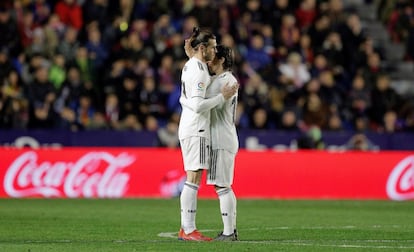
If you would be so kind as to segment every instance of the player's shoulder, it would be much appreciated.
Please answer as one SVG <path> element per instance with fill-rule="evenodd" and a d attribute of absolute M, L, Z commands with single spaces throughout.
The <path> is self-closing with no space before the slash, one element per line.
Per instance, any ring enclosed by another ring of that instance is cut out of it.
<path fill-rule="evenodd" d="M 185 68 L 188 70 L 195 71 L 201 71 L 208 72 L 208 69 L 206 64 L 196 58 L 192 57 L 186 63 L 184 67 Z"/>
<path fill-rule="evenodd" d="M 218 76 L 217 75 L 217 80 L 221 82 L 222 83 L 230 83 L 228 84 L 233 85 L 238 82 L 237 78 L 229 71 L 223 73 Z"/>

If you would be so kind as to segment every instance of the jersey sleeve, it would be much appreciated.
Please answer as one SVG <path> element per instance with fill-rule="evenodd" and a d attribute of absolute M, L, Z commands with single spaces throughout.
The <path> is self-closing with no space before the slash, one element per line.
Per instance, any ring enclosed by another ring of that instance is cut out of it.
<path fill-rule="evenodd" d="M 206 111 L 210 110 L 216 106 L 224 104 L 225 100 L 222 94 L 221 93 L 209 99 L 205 99 L 197 96 L 197 97 L 188 98 L 180 97 L 180 102 L 182 105 L 187 107 L 193 111 L 197 113 L 205 112 Z"/>
<path fill-rule="evenodd" d="M 205 98 L 206 96 L 206 92 L 207 88 L 210 83 L 210 77 L 208 71 L 208 69 L 205 69 L 204 65 L 197 61 L 196 66 L 193 65 L 193 67 L 199 68 L 197 70 L 196 76 L 195 74 L 194 78 L 191 91 L 192 89 L 192 91 L 189 97 L 193 98 L 194 97 L 198 97 Z"/>

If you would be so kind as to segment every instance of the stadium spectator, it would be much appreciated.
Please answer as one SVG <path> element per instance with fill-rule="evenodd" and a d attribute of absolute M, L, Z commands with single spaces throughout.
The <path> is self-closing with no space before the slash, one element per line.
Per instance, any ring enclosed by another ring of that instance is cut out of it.
<path fill-rule="evenodd" d="M 319 79 L 319 83 L 321 84 L 319 94 L 322 100 L 333 109 L 336 111 L 338 110 L 342 110 L 344 103 L 345 90 L 341 87 L 340 83 L 336 81 L 334 77 L 333 72 L 329 70 L 325 70 L 320 74 Z"/>
<path fill-rule="evenodd" d="M 265 13 L 265 23 L 272 25 L 273 30 L 277 31 L 281 25 L 282 23 L 282 17 L 293 12 L 294 10 L 290 4 L 289 6 L 289 0 L 274 0 L 269 4 L 263 8 Z"/>
<path fill-rule="evenodd" d="M 78 31 L 72 27 L 68 27 L 65 31 L 63 35 L 63 37 L 60 41 L 59 45 L 57 47 L 57 52 L 62 54 L 65 58 L 67 63 L 73 63 L 75 60 L 75 56 L 78 49 L 81 45 L 80 41 L 77 39 L 78 33 Z"/>
<path fill-rule="evenodd" d="M 64 25 L 56 14 L 52 14 L 48 19 L 48 22 L 44 25 L 44 29 L 45 39 L 47 46 L 47 54 L 49 57 L 53 57 L 56 51 L 60 41 L 64 35 L 65 29 Z"/>
<path fill-rule="evenodd" d="M 299 149 L 314 149 L 321 150 L 325 149 L 325 144 L 323 138 L 321 129 L 318 127 L 313 126 L 303 131 L 301 136 L 297 139 L 297 144 Z"/>
<path fill-rule="evenodd" d="M 283 77 L 281 81 L 285 88 L 288 92 L 292 92 L 296 90 L 301 88 L 304 84 L 310 80 L 310 74 L 308 69 L 305 64 L 303 64 L 300 54 L 296 52 L 293 52 L 288 55 L 287 62 L 279 66 L 279 70 Z"/>
<path fill-rule="evenodd" d="M 166 110 L 164 102 L 164 98 L 161 92 L 158 90 L 157 85 L 153 76 L 145 76 L 142 81 L 142 85 L 138 91 L 139 99 L 139 105 L 138 112 L 139 110 L 139 115 L 145 118 L 149 116 L 154 116 L 160 119 L 165 119 L 166 115 Z"/>
<path fill-rule="evenodd" d="M 258 107 L 253 110 L 250 119 L 249 128 L 254 129 L 263 130 L 270 129 L 268 112 L 267 111 L 266 109 L 262 107 Z"/>
<path fill-rule="evenodd" d="M 315 52 L 319 52 L 323 44 L 323 42 L 327 36 L 333 29 L 332 24 L 331 26 L 331 21 L 327 15 L 323 13 L 319 16 L 318 16 L 308 30 L 307 34 L 312 38 L 312 45 L 313 49 Z"/>
<path fill-rule="evenodd" d="M 297 51 L 301 56 L 302 58 L 302 60 L 308 69 L 310 69 L 314 60 L 315 53 L 312 47 L 312 38 L 307 34 L 302 34 L 300 38 L 299 45 Z"/>
<path fill-rule="evenodd" d="M 28 84 L 26 92 L 28 95 L 29 104 L 30 108 L 30 119 L 28 127 L 33 128 L 49 128 L 49 129 L 54 127 L 54 118 L 55 116 L 53 108 L 53 104 L 56 98 L 56 92 L 54 87 L 52 83 L 48 79 L 48 67 L 45 66 L 41 66 L 35 70 L 34 76 L 34 80 Z"/>
<path fill-rule="evenodd" d="M 133 72 L 137 90 L 131 93 L 142 91 L 142 82 L 148 75 L 156 81 L 153 93 L 158 93 L 155 104 L 147 100 L 144 107 L 158 107 L 165 112 L 154 114 L 161 127 L 173 116 L 181 113 L 177 102 L 180 91 L 179 71 L 184 61 L 183 38 L 189 37 L 194 26 L 209 26 L 217 34 L 219 42 L 233 49 L 235 61 L 234 72 L 241 84 L 239 107 L 244 109 L 238 127 L 250 127 L 247 118 L 251 117 L 254 109 L 262 107 L 267 111 L 270 127 L 279 127 L 282 112 L 291 107 L 298 111 L 297 116 L 298 121 L 304 120 L 301 110 L 305 99 L 310 92 L 319 95 L 323 103 L 336 104 L 344 128 L 354 130 L 356 122 L 361 119 L 368 125 L 367 131 L 381 129 L 384 113 L 389 110 L 370 108 L 371 93 L 382 98 L 376 87 L 377 79 L 384 74 L 390 75 L 389 86 L 395 86 L 394 79 L 399 78 L 402 82 L 411 83 L 410 74 L 389 74 L 401 67 L 408 68 L 403 61 L 392 65 L 388 60 L 390 42 L 405 45 L 404 60 L 413 62 L 414 52 L 413 4 L 408 0 L 370 2 L 378 6 L 379 20 L 389 27 L 390 41 L 382 40 L 382 34 L 371 33 L 377 20 L 366 21 L 366 16 L 359 14 L 358 8 L 364 1 L 352 1 L 352 9 L 349 1 L 337 0 L 318 1 L 312 0 L 271 0 L 263 1 L 251 0 L 243 2 L 232 0 L 221 2 L 206 0 L 192 2 L 172 1 L 169 7 L 165 1 L 101 0 L 80 1 L 74 0 L 52 0 L 12 1 L 0 2 L 0 81 L 10 93 L 15 88 L 4 83 L 12 72 L 17 74 L 25 90 L 18 101 L 2 94 L 2 122 L 10 122 L 10 116 L 4 113 L 5 107 L 21 108 L 23 115 L 26 107 L 32 109 L 33 85 L 36 81 L 39 68 L 48 68 L 48 75 L 56 90 L 58 99 L 48 102 L 52 109 L 50 114 L 38 109 L 38 114 L 56 120 L 56 125 L 31 121 L 37 120 L 33 112 L 26 123 L 19 123 L 20 127 L 60 127 L 78 130 L 82 128 L 71 123 L 71 104 L 77 103 L 80 93 L 88 93 L 97 111 L 104 111 L 106 94 L 115 94 L 120 102 L 118 124 L 132 112 L 143 126 L 146 118 L 138 112 L 139 103 L 126 112 L 122 105 L 125 94 L 121 92 L 126 72 Z M 279 69 L 292 53 L 299 53 L 304 70 L 309 72 L 310 76 L 295 92 L 287 92 L 282 88 L 289 75 Z M 403 131 L 412 129 L 407 102 L 413 99 L 410 84 L 405 92 L 402 87 L 395 90 L 401 105 L 393 108 Z M 81 78 L 78 88 L 67 88 L 79 80 L 67 80 L 73 71 L 79 71 Z M 354 89 L 353 84 L 360 81 L 360 75 L 364 78 L 365 86 L 362 90 Z M 55 64 L 61 55 L 65 58 L 64 63 Z M 336 113 L 331 107 L 328 117 Z M 61 124 L 62 118 L 70 122 Z"/>
<path fill-rule="evenodd" d="M 157 74 L 156 78 L 158 85 L 160 93 L 164 94 L 165 95 L 169 95 L 174 90 L 176 85 L 175 80 L 176 69 L 174 69 L 174 60 L 172 56 L 168 54 L 164 54 L 166 55 L 161 56 L 161 61 L 160 65 L 157 70 Z"/>
<path fill-rule="evenodd" d="M 409 110 L 408 110 L 404 117 L 404 130 L 410 132 L 414 132 L 414 107 L 413 107 Z"/>
<path fill-rule="evenodd" d="M 254 71 L 259 72 L 263 71 L 267 68 L 272 64 L 272 60 L 270 56 L 266 51 L 265 42 L 262 34 L 256 33 L 256 34 L 252 35 L 249 45 L 246 52 L 244 56 L 246 61 L 251 67 Z"/>
<path fill-rule="evenodd" d="M 356 133 L 358 134 L 353 135 L 350 140 L 346 143 L 345 147 L 349 150 L 362 151 L 377 150 L 378 148 L 369 140 L 365 134 L 361 133 Z"/>
<path fill-rule="evenodd" d="M 5 80 L 6 80 L 9 74 L 13 69 L 13 64 L 11 60 L 10 61 L 9 50 L 5 47 L 1 48 L 0 49 L 0 83 L 1 83 Z"/>
<path fill-rule="evenodd" d="M 172 119 L 167 122 L 167 123 L 165 127 L 160 127 L 157 131 L 157 141 L 156 146 L 160 147 L 177 148 L 179 147 L 178 132 L 178 123 Z"/>
<path fill-rule="evenodd" d="M 268 96 L 269 88 L 266 82 L 265 83 L 259 74 L 255 74 L 250 77 L 247 81 L 241 92 L 241 99 L 244 105 L 244 110 L 247 115 L 253 115 L 253 111 L 258 107 L 267 108 L 269 105 L 269 98 Z"/>
<path fill-rule="evenodd" d="M 114 93 L 109 93 L 106 95 L 104 112 L 105 114 L 105 118 L 109 126 L 113 128 L 117 128 L 117 124 L 119 123 L 120 114 L 119 101 L 118 96 Z"/>
<path fill-rule="evenodd" d="M 101 111 L 96 111 L 93 116 L 91 121 L 86 128 L 88 130 L 106 130 L 110 128 L 106 121 L 105 116 Z"/>
<path fill-rule="evenodd" d="M 326 127 L 323 128 L 323 130 L 339 132 L 344 130 L 343 124 L 341 116 L 337 113 L 333 113 L 328 117 L 328 121 Z"/>
<path fill-rule="evenodd" d="M 397 113 L 393 110 L 389 110 L 384 113 L 382 123 L 378 129 L 378 132 L 390 133 L 394 133 L 401 130 L 402 128 L 401 120 L 398 117 Z"/>
<path fill-rule="evenodd" d="M 91 71 L 94 73 L 98 73 L 102 70 L 106 60 L 108 57 L 108 51 L 103 42 L 102 39 L 101 33 L 98 26 L 94 23 L 88 25 L 87 30 L 87 39 L 85 43 L 85 47 L 88 53 L 88 57 L 91 67 Z M 91 80 L 95 80 L 95 78 L 91 78 Z"/>
<path fill-rule="evenodd" d="M 307 31 L 314 21 L 318 13 L 317 14 L 316 4 L 316 0 L 302 0 L 299 7 L 295 11 L 295 15 L 297 18 L 298 22 L 298 26 L 301 31 Z"/>
<path fill-rule="evenodd" d="M 85 2 L 82 7 L 82 17 L 83 21 L 85 24 L 89 24 L 96 21 L 100 31 L 102 31 L 105 27 L 109 21 L 108 10 L 109 5 L 108 4 L 109 0 L 88 0 L 90 1 L 85 1 Z"/>
<path fill-rule="evenodd" d="M 352 81 L 352 85 L 350 90 L 348 91 L 347 98 L 345 104 L 345 112 L 350 120 L 352 120 L 358 116 L 366 116 L 371 105 L 371 97 L 370 90 L 366 87 L 364 78 L 360 75 L 356 75 Z"/>
<path fill-rule="evenodd" d="M 362 42 L 366 39 L 366 35 L 362 27 L 361 20 L 357 14 L 352 13 L 346 18 L 346 22 L 340 23 L 338 30 L 341 36 L 342 41 L 347 41 L 343 44 L 344 48 L 344 52 L 346 57 L 345 60 L 344 67 L 349 73 L 353 69 L 354 65 L 353 61 L 355 56 L 355 52 L 357 52 Z M 334 1 L 339 1 L 337 0 L 331 0 Z"/>
<path fill-rule="evenodd" d="M 367 65 L 366 65 L 358 72 L 362 74 L 362 75 L 368 88 L 371 90 L 376 87 L 377 80 L 379 76 L 385 74 L 385 70 L 383 66 L 382 64 L 381 66 L 381 59 L 379 54 L 375 52 L 369 55 L 368 56 L 367 61 Z"/>
<path fill-rule="evenodd" d="M 330 32 L 327 36 L 323 42 L 323 44 L 320 52 L 325 56 L 328 62 L 328 65 L 332 68 L 336 68 L 340 67 L 345 66 L 346 62 L 346 53 L 339 33 L 335 32 Z"/>
<path fill-rule="evenodd" d="M 78 31 L 83 28 L 83 15 L 81 6 L 78 4 L 76 0 L 61 0 L 55 5 L 55 9 L 54 11 L 59 17 L 62 22 L 67 26 L 73 27 L 74 28 L 78 30 Z"/>
<path fill-rule="evenodd" d="M 296 22 L 296 17 L 292 14 L 286 14 L 282 16 L 281 25 L 279 29 L 279 31 L 276 42 L 279 46 L 279 47 L 283 47 L 287 49 L 287 50 L 291 50 L 297 47 L 299 43 L 300 37 L 300 30 L 297 25 Z"/>
<path fill-rule="evenodd" d="M 139 111 L 139 90 L 138 81 L 133 73 L 129 73 L 123 77 L 121 82 L 117 86 L 116 93 L 118 97 L 120 102 L 119 106 L 120 112 L 119 119 L 122 120 L 128 115 L 133 114 L 138 115 Z"/>
<path fill-rule="evenodd" d="M 408 33 L 408 35 L 406 43 L 406 56 L 408 61 L 414 62 L 414 47 L 412 46 L 414 43 L 414 23 L 409 30 Z"/>
<path fill-rule="evenodd" d="M 55 120 L 55 127 L 58 129 L 69 130 L 74 132 L 78 131 L 82 128 L 81 127 L 76 120 L 76 116 L 75 111 L 68 107 L 63 107 L 62 109 L 58 111 L 58 116 Z"/>
<path fill-rule="evenodd" d="M 287 110 L 283 111 L 281 117 L 279 125 L 276 127 L 279 129 L 289 131 L 295 131 L 299 130 L 298 123 L 297 115 L 295 111 L 291 109 L 285 109 Z"/>
<path fill-rule="evenodd" d="M 94 115 L 95 117 L 96 110 L 95 106 L 94 106 L 92 97 L 86 92 L 85 93 L 81 93 L 79 97 L 79 101 L 76 105 L 74 109 L 76 116 L 76 120 L 77 122 L 82 128 L 87 129 L 93 121 Z"/>
<path fill-rule="evenodd" d="M 370 127 L 369 118 L 366 116 L 356 116 L 352 121 L 352 129 L 356 132 L 362 133 L 371 131 Z"/>
<path fill-rule="evenodd" d="M 119 124 L 117 124 L 117 130 L 126 131 L 141 131 L 143 128 L 142 124 L 140 123 L 140 119 L 134 114 L 126 114 L 123 119 L 121 119 Z"/>
<path fill-rule="evenodd" d="M 56 90 L 60 90 L 62 84 L 66 79 L 66 78 L 65 57 L 61 54 L 55 54 L 53 58 L 53 62 L 50 67 L 48 76 L 49 80 L 54 86 Z"/>
<path fill-rule="evenodd" d="M 315 93 L 311 93 L 306 97 L 305 102 L 303 106 L 301 114 L 302 114 L 302 118 L 306 128 L 316 127 L 321 128 L 325 127 L 327 123 L 327 119 L 329 115 L 329 108 L 321 99 L 319 95 Z"/>
<path fill-rule="evenodd" d="M 369 114 L 371 120 L 374 125 L 374 129 L 378 127 L 382 124 L 385 113 L 390 110 L 399 110 L 402 105 L 402 99 L 400 95 L 390 86 L 390 79 L 388 75 L 384 74 L 379 76 L 376 81 L 375 87 L 373 89 L 371 93 L 371 108 Z"/>
<path fill-rule="evenodd" d="M 20 40 L 20 44 L 22 48 L 25 48 L 31 45 L 33 41 L 33 35 L 34 31 L 37 26 L 34 21 L 34 15 L 32 11 L 24 9 L 20 7 L 15 9 L 16 17 L 16 21 L 17 21 Z"/>
<path fill-rule="evenodd" d="M 194 5 L 191 10 L 186 14 L 189 16 L 194 16 L 197 20 L 199 26 L 202 27 L 209 27 L 214 31 L 218 30 L 219 26 L 220 26 L 218 17 L 218 10 L 215 5 L 211 4 L 211 1 L 207 0 L 196 0 L 198 1 L 194 1 Z M 214 18 L 211 17 L 216 17 Z"/>
<path fill-rule="evenodd" d="M 5 49 L 7 49 L 11 55 L 16 55 L 20 49 L 21 43 L 20 36 L 15 36 L 19 34 L 18 25 L 16 21 L 16 20 L 11 17 L 11 13 L 6 7 L 2 6 L 0 6 L 0 35 L 1 33 L 0 40 L 0 48 Z"/>
<path fill-rule="evenodd" d="M 150 115 L 145 118 L 144 127 L 144 129 L 151 132 L 157 132 L 159 128 L 159 124 L 157 118 L 155 116 L 151 115 Z"/>
<path fill-rule="evenodd" d="M 0 93 L 0 128 L 15 129 L 25 129 L 27 126 L 29 120 L 28 115 L 28 102 L 25 98 L 24 93 L 24 85 L 21 79 L 16 70 L 11 70 L 4 80 L 1 86 Z"/>

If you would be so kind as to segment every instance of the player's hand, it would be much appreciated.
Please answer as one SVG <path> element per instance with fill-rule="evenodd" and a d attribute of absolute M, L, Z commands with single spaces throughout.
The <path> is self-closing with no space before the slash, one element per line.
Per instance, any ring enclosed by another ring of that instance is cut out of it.
<path fill-rule="evenodd" d="M 237 93 L 239 86 L 239 84 L 238 83 L 234 83 L 231 85 L 228 83 L 227 83 L 221 88 L 221 92 L 226 100 L 227 100 Z"/>

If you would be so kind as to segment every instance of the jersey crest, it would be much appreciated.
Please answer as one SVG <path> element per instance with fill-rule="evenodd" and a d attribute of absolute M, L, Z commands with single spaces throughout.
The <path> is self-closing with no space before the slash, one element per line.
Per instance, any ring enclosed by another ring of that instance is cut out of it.
<path fill-rule="evenodd" d="M 205 84 L 201 82 L 197 84 L 197 90 L 204 90 L 205 88 Z"/>

